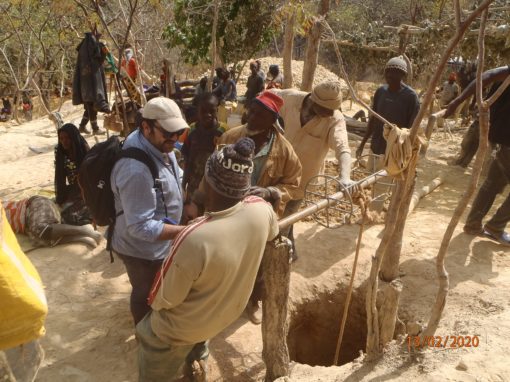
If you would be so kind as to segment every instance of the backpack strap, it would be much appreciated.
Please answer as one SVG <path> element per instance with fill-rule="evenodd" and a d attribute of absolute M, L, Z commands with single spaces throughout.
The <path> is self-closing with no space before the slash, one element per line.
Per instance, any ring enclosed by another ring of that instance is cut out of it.
<path fill-rule="evenodd" d="M 159 178 L 158 170 L 156 165 L 148 153 L 141 149 L 134 147 L 130 147 L 122 150 L 119 155 L 117 160 L 123 158 L 127 158 L 134 159 L 143 163 L 149 168 L 155 184 L 157 179 Z"/>
<path fill-rule="evenodd" d="M 159 178 L 159 174 L 157 166 L 148 153 L 141 149 L 135 147 L 131 147 L 122 150 L 119 155 L 118 160 L 122 158 L 128 158 L 137 160 L 145 164 L 149 169 L 152 175 L 154 183 L 154 188 L 160 190 L 162 200 L 165 211 L 165 216 L 168 217 L 167 207 L 165 202 L 163 190 Z M 172 172 L 175 171 L 172 165 Z"/>

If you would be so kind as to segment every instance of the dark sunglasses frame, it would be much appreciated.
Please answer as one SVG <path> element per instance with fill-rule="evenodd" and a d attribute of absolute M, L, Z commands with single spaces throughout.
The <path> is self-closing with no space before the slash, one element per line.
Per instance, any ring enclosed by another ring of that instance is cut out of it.
<path fill-rule="evenodd" d="M 185 131 L 187 129 L 182 129 L 175 132 L 169 132 L 163 129 L 163 128 L 159 126 L 155 123 L 153 123 L 153 127 L 157 128 L 163 136 L 163 137 L 167 139 L 171 138 L 175 135 L 177 135 L 177 137 L 181 136 Z"/>

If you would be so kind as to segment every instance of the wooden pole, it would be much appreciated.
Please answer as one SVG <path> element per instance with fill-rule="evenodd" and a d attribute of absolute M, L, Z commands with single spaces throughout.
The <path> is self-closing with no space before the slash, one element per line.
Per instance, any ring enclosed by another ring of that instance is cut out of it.
<path fill-rule="evenodd" d="M 119 101 L 121 102 L 123 113 L 122 112 L 123 122 L 123 136 L 126 137 L 129 133 L 129 124 L 127 118 L 127 112 L 125 103 L 122 94 L 122 90 L 120 84 L 119 78 L 119 74 L 118 73 L 114 75 L 115 82 L 114 83 L 114 87 L 116 91 L 117 96 L 119 97 Z"/>
<path fill-rule="evenodd" d="M 287 238 L 281 237 L 266 245 L 266 249 L 262 261 L 262 267 L 266 292 L 263 302 L 262 331 L 263 347 L 262 356 L 266 366 L 266 372 L 265 381 L 269 382 L 281 377 L 285 377 L 289 375 L 289 368 L 290 358 L 287 344 L 288 324 L 287 318 L 288 306 L 288 300 L 290 284 L 290 273 L 291 243 Z"/>
<path fill-rule="evenodd" d="M 364 224 L 367 216 L 367 208 L 364 198 L 363 201 L 363 214 L 361 223 L 359 229 L 358 237 L 354 261 L 353 264 L 349 286 L 344 306 L 342 319 L 340 327 L 338 339 L 334 359 L 333 366 L 339 365 L 338 364 L 341 346 L 350 303 L 357 266 L 362 240 L 364 228 Z"/>
<path fill-rule="evenodd" d="M 294 30 L 296 18 L 296 11 L 292 9 L 288 13 L 286 20 L 284 35 L 283 62 L 283 70 L 284 78 L 283 89 L 292 88 L 293 84 L 292 63 L 292 59 L 294 44 Z"/>
<path fill-rule="evenodd" d="M 473 168 L 472 176 L 469 184 L 464 194 L 458 204 L 443 237 L 436 261 L 436 269 L 439 281 L 439 287 L 427 326 L 422 335 L 423 336 L 433 336 L 436 331 L 446 303 L 446 299 L 449 289 L 449 276 L 444 264 L 445 259 L 453 233 L 477 186 L 481 174 L 488 145 L 489 115 L 489 104 L 483 101 L 482 75 L 484 62 L 485 50 L 484 38 L 485 36 L 485 27 L 487 19 L 487 10 L 485 9 L 482 14 L 478 44 L 478 53 L 479 61 L 477 69 L 476 84 L 476 96 L 479 112 L 480 140 Z"/>
<path fill-rule="evenodd" d="M 411 202 L 409 207 L 408 216 L 411 214 L 421 199 L 422 198 L 427 195 L 433 191 L 442 184 L 443 184 L 443 175 L 440 175 L 433 180 L 428 184 L 423 187 L 419 190 L 415 190 L 411 198 Z"/>
<path fill-rule="evenodd" d="M 318 64 L 319 52 L 321 39 L 322 27 L 321 19 L 324 19 L 330 9 L 330 0 L 320 0 L 319 3 L 318 14 L 311 28 L 307 37 L 302 75 L 302 82 L 299 90 L 310 92 L 312 90 L 315 71 Z"/>
<path fill-rule="evenodd" d="M 384 234 L 373 261 L 370 276 L 370 287 L 367 293 L 367 359 L 373 359 L 381 356 L 383 348 L 386 344 L 380 340 L 387 337 L 380 330 L 376 300 L 379 277 L 383 277 L 385 281 L 391 282 L 394 278 L 387 278 L 382 275 L 384 269 L 386 275 L 398 275 L 399 260 L 400 254 L 394 243 L 400 243 L 411 197 L 413 190 L 418 156 L 414 155 L 404 175 L 404 180 L 398 182 L 393 194 L 388 213 L 388 218 L 391 210 L 395 210 L 394 226 L 386 221 Z M 465 19 L 449 42 L 433 75 L 424 96 L 421 108 L 416 117 L 410 130 L 410 139 L 413 144 L 418 146 L 417 137 L 421 122 L 433 98 L 436 85 L 448 60 L 452 53 L 463 37 L 470 24 L 491 4 L 493 0 L 485 0 Z"/>
<path fill-rule="evenodd" d="M 209 78 L 207 82 L 207 91 L 210 92 L 212 91 L 212 84 L 215 72 L 217 55 L 217 29 L 219 14 L 220 0 L 215 0 L 214 5 L 213 22 L 211 36 L 211 65 L 210 74 Z"/>

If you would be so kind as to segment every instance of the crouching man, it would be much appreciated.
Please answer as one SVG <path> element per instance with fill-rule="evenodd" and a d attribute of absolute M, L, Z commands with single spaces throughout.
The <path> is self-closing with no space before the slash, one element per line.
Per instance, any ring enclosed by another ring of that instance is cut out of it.
<path fill-rule="evenodd" d="M 185 228 L 176 238 L 171 251 L 155 280 L 149 299 L 152 309 L 137 326 L 137 334 L 139 341 L 139 381 L 171 381 L 176 378 L 180 366 L 184 364 L 184 372 L 189 375 L 193 362 L 198 361 L 204 377 L 206 368 L 205 363 L 208 355 L 207 340 L 217 335 L 240 316 L 246 306 L 254 284 L 266 243 L 274 239 L 278 233 L 277 218 L 270 204 L 255 196 L 247 196 L 250 189 L 255 143 L 249 138 L 242 138 L 236 144 L 228 145 L 213 153 L 207 161 L 204 178 L 206 214 Z"/>

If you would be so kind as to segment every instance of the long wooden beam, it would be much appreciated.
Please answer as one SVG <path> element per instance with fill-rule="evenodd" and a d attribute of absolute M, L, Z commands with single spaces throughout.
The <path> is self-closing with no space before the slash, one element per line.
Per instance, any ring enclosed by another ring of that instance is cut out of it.
<path fill-rule="evenodd" d="M 385 47 L 374 46 L 370 45 L 360 45 L 344 40 L 336 40 L 336 44 L 340 46 L 354 47 L 356 48 L 375 51 L 382 52 L 389 52 L 394 53 L 398 52 L 398 47 L 389 46 Z M 331 39 L 324 39 L 326 40 L 322 40 L 322 42 L 331 43 L 333 43 L 335 40 Z"/>

